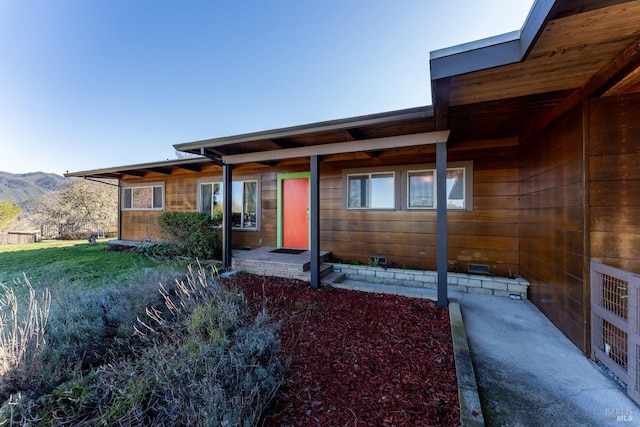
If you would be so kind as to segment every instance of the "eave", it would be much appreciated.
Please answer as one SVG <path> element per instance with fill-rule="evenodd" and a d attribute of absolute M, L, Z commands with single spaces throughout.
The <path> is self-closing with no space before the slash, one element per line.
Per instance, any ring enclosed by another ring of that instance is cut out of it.
<path fill-rule="evenodd" d="M 469 138 L 487 138 L 524 137 L 547 125 L 578 104 L 591 97 L 621 94 L 640 90 L 640 80 L 638 46 L 640 39 L 640 0 L 556 0 L 537 0 L 520 31 L 437 51 L 431 53 L 432 89 L 437 129 L 451 129 L 450 142 L 454 144 Z"/>
<path fill-rule="evenodd" d="M 369 150 L 368 146 L 360 142 L 392 137 L 430 132 L 435 130 L 432 107 L 428 106 L 322 122 L 303 125 L 198 141 L 174 145 L 176 150 L 202 155 L 215 159 L 231 159 L 235 156 L 244 156 L 256 153 L 280 152 L 280 154 L 258 154 L 255 159 L 264 157 L 266 159 L 257 161 L 281 160 L 319 151 L 311 147 L 336 144 L 352 143 L 356 146 L 361 146 L 362 151 Z"/>
<path fill-rule="evenodd" d="M 202 157 L 196 157 L 198 158 L 179 159 L 155 162 L 137 164 L 106 168 L 74 172 L 68 172 L 63 175 L 66 177 L 74 177 L 100 179 L 120 179 L 130 177 L 144 177 L 149 173 L 153 173 L 161 175 L 170 175 L 179 170 L 186 170 L 194 172 L 199 172 L 206 166 L 212 164 L 209 159 Z"/>

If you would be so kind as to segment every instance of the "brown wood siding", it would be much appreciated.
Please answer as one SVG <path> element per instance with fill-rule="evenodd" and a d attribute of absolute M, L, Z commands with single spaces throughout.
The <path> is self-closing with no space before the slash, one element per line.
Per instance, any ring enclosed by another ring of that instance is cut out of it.
<path fill-rule="evenodd" d="M 323 163 L 321 171 L 321 248 L 331 251 L 334 258 L 366 263 L 370 256 L 383 256 L 399 265 L 412 266 L 431 269 L 436 269 L 436 211 L 365 211 L 347 210 L 343 208 L 343 194 L 342 169 L 351 169 L 386 166 L 392 167 L 416 164 L 434 164 L 435 158 L 432 150 L 422 150 L 419 155 L 382 156 L 371 159 L 352 159 L 347 162 Z M 449 211 L 448 216 L 448 257 L 450 269 L 457 263 L 465 272 L 469 263 L 489 264 L 496 274 L 519 273 L 518 242 L 518 190 L 517 147 L 513 141 L 507 144 L 503 141 L 475 141 L 471 143 L 451 147 L 448 160 L 454 162 L 473 160 L 474 207 L 472 211 Z"/>
<path fill-rule="evenodd" d="M 198 173 L 186 170 L 179 170 L 171 174 L 164 174 L 153 172 L 148 173 L 144 178 L 136 178 L 122 179 L 121 186 L 134 185 L 143 185 L 147 183 L 153 183 L 164 182 L 165 188 L 164 210 L 171 211 L 189 212 L 197 210 L 197 185 L 198 179 L 210 176 L 221 175 L 221 168 L 213 165 Z M 121 215 L 121 223 L 120 238 L 124 240 L 143 241 L 151 241 L 156 242 L 161 241 L 161 235 L 159 227 L 159 218 L 163 211 L 151 210 L 122 210 Z"/>
<path fill-rule="evenodd" d="M 331 161 L 321 162 L 321 200 L 320 204 L 321 236 L 321 249 L 331 251 L 335 258 L 366 263 L 371 255 L 384 256 L 400 265 L 436 269 L 436 211 L 420 211 L 401 209 L 394 211 L 356 211 L 343 209 L 343 170 L 389 166 L 390 169 L 411 165 L 435 164 L 435 153 L 433 147 L 418 147 L 414 149 L 393 149 L 375 156 L 359 155 L 330 156 Z M 519 217 L 517 151 L 517 140 L 468 141 L 454 144 L 450 149 L 449 162 L 473 161 L 473 211 L 450 211 L 448 215 L 448 255 L 450 269 L 457 263 L 464 272 L 470 263 L 488 264 L 497 275 L 519 274 Z M 233 170 L 234 179 L 252 178 L 258 177 L 261 189 L 259 231 L 233 231 L 232 244 L 234 249 L 245 247 L 277 246 L 277 174 L 308 171 L 308 159 L 283 161 L 279 166 L 241 165 Z M 186 171 L 169 175 L 151 174 L 144 178 L 127 180 L 126 184 L 165 181 L 166 210 L 197 211 L 197 182 L 202 176 L 222 175 L 219 167 L 200 173 Z M 133 240 L 159 240 L 158 218 L 162 212 L 144 211 L 122 211 L 122 238 Z"/>
<path fill-rule="evenodd" d="M 589 105 L 589 128 L 590 210 L 590 249 L 592 259 L 609 265 L 636 273 L 640 273 L 640 93 L 617 97 L 609 97 L 592 100 Z"/>
<path fill-rule="evenodd" d="M 586 351 L 587 342 L 585 325 L 588 303 L 585 299 L 584 268 L 585 263 L 584 244 L 584 185 L 582 109 L 573 112 L 563 122 L 544 131 L 522 145 L 521 149 L 520 216 L 520 262 L 521 274 L 530 282 L 529 297 L 542 312 L 582 350 Z"/>

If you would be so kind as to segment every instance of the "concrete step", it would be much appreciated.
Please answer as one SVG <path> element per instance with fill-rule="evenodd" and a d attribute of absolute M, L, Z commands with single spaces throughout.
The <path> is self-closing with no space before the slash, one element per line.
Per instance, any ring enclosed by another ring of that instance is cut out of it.
<path fill-rule="evenodd" d="M 321 278 L 321 284 L 324 285 L 328 285 L 335 284 L 343 282 L 346 276 L 344 273 L 331 271 L 326 275 Z"/>

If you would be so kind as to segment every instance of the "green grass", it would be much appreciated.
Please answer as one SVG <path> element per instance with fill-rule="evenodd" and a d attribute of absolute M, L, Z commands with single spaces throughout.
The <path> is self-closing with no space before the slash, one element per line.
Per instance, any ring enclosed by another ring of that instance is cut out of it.
<path fill-rule="evenodd" d="M 159 262 L 136 252 L 126 252 L 108 251 L 106 242 L 102 241 L 91 247 L 85 239 L 78 241 L 60 241 L 42 242 L 18 245 L 0 245 L 0 282 L 10 286 L 17 280 L 23 283 L 24 273 L 35 289 L 47 287 L 54 283 L 80 284 L 86 289 L 99 289 L 111 284 L 120 284 L 125 285 L 130 283 L 132 277 L 138 276 L 142 272 L 159 266 Z"/>

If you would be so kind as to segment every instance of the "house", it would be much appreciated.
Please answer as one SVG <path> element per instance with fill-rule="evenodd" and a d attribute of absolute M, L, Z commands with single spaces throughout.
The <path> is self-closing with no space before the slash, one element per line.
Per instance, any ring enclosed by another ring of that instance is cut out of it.
<path fill-rule="evenodd" d="M 439 275 L 455 267 L 466 271 L 470 264 L 488 265 L 496 275 L 518 274 L 530 281 L 529 299 L 586 354 L 591 353 L 591 261 L 598 261 L 639 275 L 640 266 L 640 0 L 538 0 L 520 31 L 430 53 L 433 106 L 416 108 L 180 144 L 174 148 L 200 157 L 70 173 L 65 176 L 119 179 L 121 190 L 119 239 L 131 240 L 159 240 L 158 217 L 162 211 L 211 211 L 219 205 L 225 210 L 224 259 L 229 266 L 232 248 L 303 248 L 311 250 L 313 283 L 319 249 L 330 251 L 334 258 L 364 262 L 377 255 L 401 264 L 437 270 Z"/>

